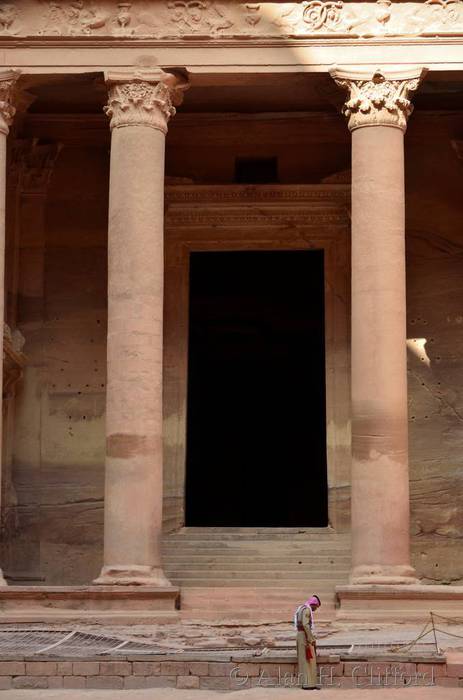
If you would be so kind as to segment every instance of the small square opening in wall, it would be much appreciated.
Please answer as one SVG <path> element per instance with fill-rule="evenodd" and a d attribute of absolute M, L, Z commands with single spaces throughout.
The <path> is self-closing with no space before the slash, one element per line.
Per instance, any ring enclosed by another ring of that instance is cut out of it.
<path fill-rule="evenodd" d="M 258 157 L 260 158 L 239 157 L 235 158 L 235 182 L 239 184 L 266 184 L 279 182 L 278 173 L 278 157 Z"/>

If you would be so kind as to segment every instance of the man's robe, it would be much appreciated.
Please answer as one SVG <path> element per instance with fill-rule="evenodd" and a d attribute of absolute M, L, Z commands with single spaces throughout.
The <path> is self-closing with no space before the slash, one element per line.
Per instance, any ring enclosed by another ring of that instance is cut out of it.
<path fill-rule="evenodd" d="M 313 625 L 312 610 L 307 606 L 303 605 L 296 610 L 295 621 L 297 632 L 296 640 L 297 644 L 298 670 L 299 677 L 303 688 L 312 688 L 317 686 L 317 669 L 316 658 L 315 637 L 312 629 Z"/>

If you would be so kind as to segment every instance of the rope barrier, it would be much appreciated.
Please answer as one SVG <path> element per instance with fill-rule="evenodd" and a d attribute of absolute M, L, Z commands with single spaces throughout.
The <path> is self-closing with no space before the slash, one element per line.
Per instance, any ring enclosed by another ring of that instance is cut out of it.
<path fill-rule="evenodd" d="M 434 612 L 431 612 L 431 616 L 439 618 L 456 624 L 463 624 L 463 618 L 459 618 L 447 617 Z"/>

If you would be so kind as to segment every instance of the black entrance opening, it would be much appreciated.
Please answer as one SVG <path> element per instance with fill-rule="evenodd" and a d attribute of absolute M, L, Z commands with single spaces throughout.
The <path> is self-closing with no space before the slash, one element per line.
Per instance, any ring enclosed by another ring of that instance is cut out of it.
<path fill-rule="evenodd" d="M 186 524 L 192 526 L 254 527 L 303 527 L 327 525 L 327 481 L 326 458 L 324 312 L 323 251 L 192 252 L 190 260 L 190 299 L 186 493 Z"/>

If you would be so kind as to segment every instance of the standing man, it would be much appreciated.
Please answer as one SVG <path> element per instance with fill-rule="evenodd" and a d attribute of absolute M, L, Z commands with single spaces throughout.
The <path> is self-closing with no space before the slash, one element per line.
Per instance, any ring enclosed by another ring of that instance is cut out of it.
<path fill-rule="evenodd" d="M 317 595 L 313 595 L 310 599 L 298 607 L 295 613 L 294 622 L 297 633 L 298 676 L 302 682 L 302 689 L 312 690 L 321 688 L 317 684 L 316 643 L 316 637 L 314 631 L 313 612 L 321 606 L 321 601 Z"/>

